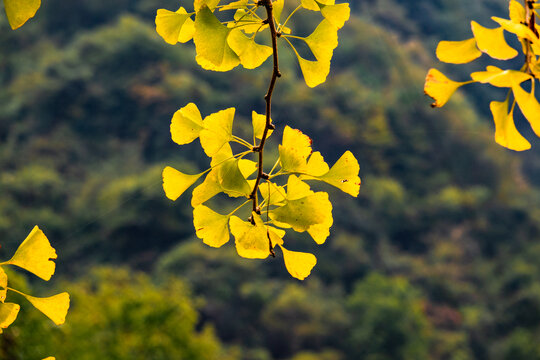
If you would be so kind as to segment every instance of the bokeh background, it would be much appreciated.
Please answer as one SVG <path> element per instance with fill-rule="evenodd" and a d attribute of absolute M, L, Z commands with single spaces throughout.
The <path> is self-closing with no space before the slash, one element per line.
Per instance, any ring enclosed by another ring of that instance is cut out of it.
<path fill-rule="evenodd" d="M 0 256 L 7 259 L 36 223 L 44 230 L 59 254 L 57 273 L 50 284 L 25 275 L 10 275 L 18 285 L 44 297 L 66 289 L 73 297 L 66 324 L 58 328 L 29 306 L 23 306 L 19 319 L 0 337 L 0 358 L 28 360 L 54 355 L 61 359 L 308 360 L 464 360 L 473 359 L 540 360 L 540 144 L 522 118 L 518 127 L 533 144 L 532 151 L 516 154 L 495 144 L 488 101 L 505 95 L 485 86 L 472 85 L 458 93 L 445 108 L 433 110 L 423 92 L 424 75 L 434 65 L 458 81 L 491 61 L 483 58 L 468 66 L 438 65 L 433 52 L 438 41 L 471 38 L 470 19 L 495 28 L 490 16 L 507 17 L 507 0 L 352 0 L 352 18 L 342 30 L 328 81 L 314 90 L 305 87 L 295 59 L 284 45 L 281 49 L 282 74 L 275 94 L 273 118 L 279 130 L 286 124 L 303 130 L 331 164 L 348 149 L 360 160 L 362 182 L 361 195 L 356 199 L 324 186 L 333 199 L 335 224 L 326 245 L 316 246 L 306 237 L 288 237 L 291 249 L 312 250 L 319 261 L 308 281 L 301 282 L 289 277 L 280 259 L 254 261 L 238 258 L 232 243 L 220 249 L 206 248 L 194 234 L 188 194 L 174 203 L 164 197 L 160 170 L 168 164 L 188 172 L 202 170 L 208 161 L 198 144 L 180 147 L 170 140 L 169 125 L 172 113 L 189 102 L 196 102 L 204 115 L 232 106 L 237 107 L 236 131 L 247 133 L 252 109 L 262 111 L 270 64 L 257 71 L 235 70 L 226 74 L 203 71 L 195 62 L 193 45 L 168 46 L 154 31 L 156 8 L 177 9 L 181 4 L 174 0 L 46 0 L 36 17 L 19 30 L 11 31 L 3 15 L 0 22 Z M 295 23 L 307 32 L 315 23 L 309 18 Z M 270 142 L 275 147 L 279 133 Z"/>

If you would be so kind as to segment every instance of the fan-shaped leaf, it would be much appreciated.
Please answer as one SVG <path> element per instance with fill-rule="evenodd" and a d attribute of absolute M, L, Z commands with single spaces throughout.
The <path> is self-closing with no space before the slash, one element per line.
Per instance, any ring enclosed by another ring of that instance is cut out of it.
<path fill-rule="evenodd" d="M 525 117 L 528 121 L 536 135 L 540 137 L 540 105 L 535 97 L 535 95 L 533 92 L 529 93 L 522 89 L 521 84 L 515 84 L 512 88 L 513 93 L 517 103 L 521 111 Z"/>
<path fill-rule="evenodd" d="M 36 225 L 28 236 L 21 244 L 11 259 L 4 263 L 18 266 L 26 270 L 47 281 L 51 278 L 55 271 L 55 264 L 53 260 L 57 258 L 56 252 L 45 235 Z"/>
<path fill-rule="evenodd" d="M 249 38 L 239 29 L 232 29 L 227 39 L 228 44 L 233 51 L 238 55 L 244 68 L 251 69 L 257 68 L 265 62 L 268 57 L 272 55 L 273 51 L 271 47 L 264 45 L 257 44 L 253 38 Z"/>
<path fill-rule="evenodd" d="M 501 60 L 506 60 L 511 59 L 518 55 L 517 51 L 508 45 L 504 37 L 503 30 L 501 27 L 493 29 L 486 28 L 473 21 L 471 23 L 472 30 L 479 49 L 493 58 Z"/>
<path fill-rule="evenodd" d="M 494 66 L 488 66 L 485 71 L 471 73 L 471 78 L 475 81 L 483 83 L 488 83 L 494 86 L 499 87 L 511 87 L 515 84 L 521 83 L 532 78 L 529 74 L 520 71 L 510 70 L 503 70 L 498 68 Z"/>
<path fill-rule="evenodd" d="M 288 224 L 296 231 L 303 232 L 309 229 L 311 225 L 321 224 L 325 222 L 329 215 L 331 216 L 332 206 L 328 198 L 328 194 L 323 192 L 319 192 L 299 199 L 291 200 L 287 200 L 285 205 L 271 211 L 270 214 L 270 218 L 278 223 L 283 223 Z"/>
<path fill-rule="evenodd" d="M 316 265 L 317 261 L 316 257 L 312 254 L 308 253 L 298 252 L 288 250 L 282 246 L 280 246 L 282 250 L 285 265 L 288 271 L 293 277 L 298 279 L 303 280 L 309 276 L 314 266 Z"/>
<path fill-rule="evenodd" d="M 232 129 L 235 112 L 235 108 L 229 108 L 207 116 L 204 120 L 204 129 L 199 133 L 201 144 L 207 156 L 212 157 L 218 153 L 222 148 L 226 144 L 233 139 L 232 133 Z"/>
<path fill-rule="evenodd" d="M 204 128 L 202 117 L 198 108 L 194 103 L 190 103 L 174 113 L 173 118 L 172 117 L 170 128 L 172 140 L 179 145 L 187 144 L 198 138 L 200 133 Z"/>
<path fill-rule="evenodd" d="M 171 167 L 168 166 L 164 168 L 162 175 L 163 179 L 163 188 L 167 197 L 168 198 L 174 201 L 177 199 L 192 185 L 203 175 L 202 173 L 194 175 L 185 174 Z"/>
<path fill-rule="evenodd" d="M 279 145 L 280 161 L 281 166 L 284 171 L 293 173 L 296 172 L 305 172 L 307 165 L 307 159 L 312 151 L 311 145 L 312 141 L 308 136 L 304 134 L 299 130 L 290 128 L 289 126 L 286 126 L 283 135 L 282 144 Z"/>
<path fill-rule="evenodd" d="M 245 196 L 249 196 L 251 192 L 251 188 L 248 183 L 246 179 L 242 173 L 239 167 L 239 159 L 230 159 L 223 163 L 219 168 L 218 172 L 218 176 L 220 184 L 224 191 L 230 196 L 234 197 Z"/>
<path fill-rule="evenodd" d="M 68 293 L 64 292 L 50 297 L 45 298 L 41 298 L 35 297 L 21 293 L 32 305 L 52 320 L 56 325 L 60 325 L 64 323 L 70 304 L 70 298 Z"/>
<path fill-rule="evenodd" d="M 220 214 L 203 205 L 195 207 L 193 214 L 194 218 L 194 224 L 196 231 L 196 235 L 207 245 L 218 248 L 220 247 L 229 241 L 229 229 L 228 231 L 229 216 Z"/>
<path fill-rule="evenodd" d="M 509 3 L 509 12 L 511 21 L 519 24 L 525 22 L 525 18 L 526 14 L 525 8 L 517 1 L 515 0 L 511 0 Z"/>
<path fill-rule="evenodd" d="M 530 143 L 517 131 L 513 118 L 513 110 L 508 114 L 508 100 L 502 102 L 492 101 L 490 104 L 490 109 L 492 113 L 495 125 L 495 140 L 498 144 L 511 150 L 520 151 L 526 150 L 531 148 Z"/>
<path fill-rule="evenodd" d="M 262 220 L 259 215 L 252 213 L 255 225 L 251 224 L 250 222 L 246 222 L 235 216 L 232 216 L 229 223 L 231 232 L 235 238 L 236 250 L 241 257 L 253 259 L 264 259 L 268 257 L 270 253 L 270 241 L 268 238 L 267 230 Z"/>
<path fill-rule="evenodd" d="M 16 319 L 20 309 L 20 305 L 13 303 L 0 303 L 0 334 L 2 329 L 4 329 L 10 326 Z"/>
<path fill-rule="evenodd" d="M 20 27 L 26 23 L 30 18 L 34 17 L 37 11 L 41 5 L 41 0 L 4 0 L 4 6 L 7 17 L 11 27 L 14 30 Z"/>
<path fill-rule="evenodd" d="M 437 69 L 431 68 L 426 77 L 424 88 L 425 94 L 429 96 L 436 101 L 430 106 L 435 107 L 441 107 L 446 104 L 455 91 L 461 86 L 467 83 L 463 82 L 457 82 L 453 81 L 448 78 Z"/>
<path fill-rule="evenodd" d="M 482 52 L 477 48 L 475 38 L 465 40 L 461 41 L 441 41 L 438 45 L 436 50 L 436 54 L 439 60 L 447 63 L 462 64 L 470 62 L 476 59 L 482 55 Z"/>
<path fill-rule="evenodd" d="M 361 184 L 361 181 L 358 175 L 359 171 L 359 165 L 357 160 L 351 152 L 347 150 L 325 175 L 316 177 L 319 179 L 331 185 L 336 187 L 349 194 L 355 197 L 358 196 Z"/>
<path fill-rule="evenodd" d="M 264 115 L 259 114 L 253 110 L 252 115 L 252 123 L 254 135 L 255 138 L 262 139 L 263 134 L 266 126 L 266 116 Z M 273 133 L 273 129 L 269 129 L 267 135 L 267 139 Z M 272 123 L 272 119 L 270 122 Z"/>
<path fill-rule="evenodd" d="M 190 16 L 182 6 L 175 12 L 164 9 L 158 9 L 155 21 L 157 33 L 169 44 L 174 45 L 179 42 L 184 43 L 192 39 L 195 29 L 193 20 L 191 20 Z"/>
<path fill-rule="evenodd" d="M 326 19 L 339 29 L 340 29 L 344 26 L 345 22 L 349 20 L 350 16 L 350 8 L 348 3 L 345 3 L 333 5 L 323 5 L 318 2 L 319 8 L 320 6 L 321 13 Z"/>

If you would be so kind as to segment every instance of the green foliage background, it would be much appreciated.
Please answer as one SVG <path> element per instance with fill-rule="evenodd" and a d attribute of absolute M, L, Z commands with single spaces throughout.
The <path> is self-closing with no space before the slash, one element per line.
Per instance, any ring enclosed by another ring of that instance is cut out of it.
<path fill-rule="evenodd" d="M 0 16 L 0 235 L 3 254 L 11 254 L 30 227 L 39 223 L 59 253 L 57 277 L 64 279 L 57 287 L 74 295 L 66 325 L 57 329 L 29 310 L 3 336 L 0 350 L 5 358 L 26 359 L 54 352 L 58 359 L 164 359 L 168 358 L 269 360 L 446 359 L 540 359 L 540 264 L 539 140 L 528 135 L 534 149 L 526 154 L 515 154 L 495 145 L 490 115 L 484 112 L 492 95 L 474 85 L 442 109 L 434 112 L 421 91 L 426 70 L 435 63 L 433 51 L 438 40 L 459 40 L 467 36 L 469 19 L 490 27 L 489 15 L 505 16 L 507 1 L 364 0 L 352 2 L 353 18 L 342 30 L 328 82 L 314 90 L 306 87 L 292 57 L 283 51 L 282 74 L 275 94 L 273 118 L 279 129 L 288 124 L 302 129 L 332 164 L 347 149 L 359 158 L 363 183 L 358 200 L 327 188 L 334 200 L 334 227 L 326 246 L 314 249 L 320 261 L 306 283 L 296 283 L 276 261 L 254 262 L 238 258 L 233 249 L 210 249 L 194 236 L 188 197 L 172 203 L 163 196 L 160 174 L 164 164 L 195 171 L 205 166 L 204 155 L 189 146 L 180 149 L 169 139 L 170 114 L 192 100 L 207 114 L 234 105 L 248 127 L 252 108 L 261 112 L 270 65 L 260 72 L 236 70 L 226 74 L 206 72 L 194 63 L 194 48 L 166 45 L 152 27 L 156 8 L 177 9 L 177 1 L 123 0 L 45 1 L 36 18 L 14 33 Z M 294 239 L 299 249 L 309 250 L 311 242 L 305 237 Z M 471 70 L 447 69 L 442 70 L 456 78 Z M 116 345 L 89 347 L 107 337 Z M 116 266 L 96 271 L 91 268 L 103 265 Z M 309 29 L 309 20 L 296 26 Z"/>

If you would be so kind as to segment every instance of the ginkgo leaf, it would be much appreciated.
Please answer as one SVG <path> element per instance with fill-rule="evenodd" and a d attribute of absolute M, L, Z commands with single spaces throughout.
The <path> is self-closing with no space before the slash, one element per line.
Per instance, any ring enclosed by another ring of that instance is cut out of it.
<path fill-rule="evenodd" d="M 10 326 L 16 319 L 20 309 L 20 305 L 19 304 L 11 303 L 0 303 L 0 329 L 4 329 Z"/>
<path fill-rule="evenodd" d="M 323 223 L 319 224 L 311 225 L 307 230 L 308 234 L 312 237 L 315 242 L 320 245 L 324 243 L 330 234 L 330 229 L 333 224 L 333 218 L 331 212 L 330 215 L 325 219 Z"/>
<path fill-rule="evenodd" d="M 519 24 L 526 21 L 525 20 L 526 12 L 524 7 L 517 1 L 515 0 L 511 0 L 509 3 L 509 13 L 511 21 Z"/>
<path fill-rule="evenodd" d="M 361 184 L 361 181 L 358 175 L 359 173 L 359 164 L 357 160 L 350 151 L 346 151 L 338 160 L 326 174 L 316 177 L 319 179 L 331 185 L 340 189 L 344 192 L 349 194 L 355 197 L 358 196 Z"/>
<path fill-rule="evenodd" d="M 298 279 L 303 280 L 309 276 L 317 261 L 316 257 L 312 254 L 308 253 L 298 252 L 288 250 L 282 246 L 280 246 L 283 254 L 284 260 L 285 265 L 288 271 L 293 277 Z"/>
<path fill-rule="evenodd" d="M 192 185 L 203 175 L 203 173 L 194 175 L 185 174 L 171 167 L 168 166 L 164 168 L 162 175 L 163 179 L 163 188 L 167 197 L 168 198 L 174 201 L 177 199 Z"/>
<path fill-rule="evenodd" d="M 230 196 L 234 197 L 245 196 L 249 196 L 252 190 L 243 174 L 242 173 L 239 167 L 239 159 L 231 159 L 226 161 L 219 167 L 218 174 L 219 182 L 224 191 Z"/>
<path fill-rule="evenodd" d="M 51 357 L 44 358 L 43 360 L 56 360 L 56 358 L 51 356 Z"/>
<path fill-rule="evenodd" d="M 518 55 L 517 51 L 508 45 L 504 38 L 503 29 L 501 27 L 493 29 L 486 28 L 473 21 L 471 23 L 472 30 L 479 49 L 493 58 L 501 60 L 506 60 L 511 59 Z"/>
<path fill-rule="evenodd" d="M 283 205 L 286 199 L 285 192 L 286 194 L 284 186 L 279 186 L 269 181 L 260 185 L 259 188 L 261 195 L 265 202 L 270 205 Z"/>
<path fill-rule="evenodd" d="M 287 188 L 286 200 L 295 200 L 303 198 L 310 195 L 313 195 L 314 193 L 310 188 L 308 184 L 304 182 L 298 177 L 294 175 L 288 177 Z"/>
<path fill-rule="evenodd" d="M 280 24 L 282 12 L 284 7 L 284 0 L 274 0 L 273 3 L 274 17 L 277 23 Z"/>
<path fill-rule="evenodd" d="M 4 270 L 0 267 L 0 302 L 2 303 L 5 301 L 6 297 L 7 289 L 8 279 L 7 275 Z"/>
<path fill-rule="evenodd" d="M 236 247 L 238 254 L 242 257 L 252 259 L 266 259 L 270 254 L 270 242 L 268 238 L 267 230 L 260 216 L 253 212 L 252 215 L 255 223 L 254 225 L 249 222 L 246 222 L 235 216 L 231 216 L 229 223 L 231 232 L 235 238 Z"/>
<path fill-rule="evenodd" d="M 222 192 L 223 190 L 219 182 L 218 173 L 218 169 L 214 169 L 210 171 L 203 182 L 193 190 L 191 204 L 194 208 L 195 207 L 209 200 L 209 199 Z"/>
<path fill-rule="evenodd" d="M 442 73 L 438 70 L 433 68 L 429 70 L 429 71 L 426 77 L 424 88 L 425 94 L 429 96 L 436 101 L 430 105 L 433 107 L 441 107 L 446 104 L 455 91 L 461 86 L 465 85 L 467 82 L 459 82 L 453 81 L 448 78 Z"/>
<path fill-rule="evenodd" d="M 436 51 L 436 55 L 439 60 L 447 63 L 462 64 L 470 62 L 476 59 L 482 55 L 482 52 L 477 48 L 475 38 L 465 40 L 461 41 L 440 41 L 437 47 Z"/>
<path fill-rule="evenodd" d="M 492 20 L 500 24 L 503 29 L 507 31 L 516 35 L 521 38 L 527 39 L 533 42 L 539 40 L 534 33 L 530 28 L 525 25 L 520 23 L 516 23 L 510 20 L 497 17 L 492 17 Z"/>
<path fill-rule="evenodd" d="M 350 8 L 348 3 L 345 3 L 333 5 L 323 5 L 318 2 L 320 7 L 321 13 L 327 20 L 339 29 L 340 29 L 344 26 L 345 22 L 349 20 L 350 16 Z"/>
<path fill-rule="evenodd" d="M 327 192 L 319 192 L 299 199 L 291 200 L 287 200 L 286 204 L 271 211 L 269 215 L 272 220 L 279 226 L 279 223 L 289 224 L 296 232 L 303 232 L 309 229 L 310 226 L 324 223 L 329 216 L 331 216 L 332 206 L 329 200 Z"/>
<path fill-rule="evenodd" d="M 218 153 L 222 148 L 226 144 L 233 139 L 232 133 L 232 129 L 235 112 L 235 108 L 229 108 L 207 116 L 204 120 L 204 129 L 199 133 L 201 145 L 208 157 L 212 157 Z"/>
<path fill-rule="evenodd" d="M 326 60 L 322 61 L 315 61 L 307 60 L 301 57 L 300 57 L 297 52 L 297 56 L 302 73 L 305 81 L 309 88 L 313 88 L 325 82 L 328 75 L 330 71 L 330 61 Z"/>
<path fill-rule="evenodd" d="M 221 23 L 207 6 L 203 6 L 197 13 L 195 19 L 195 27 L 194 40 L 197 54 L 196 59 L 197 63 L 206 70 L 221 71 L 228 71 L 240 64 L 240 60 L 236 53 L 231 49 L 227 42 L 227 38 L 231 30 L 221 24 Z"/>
<path fill-rule="evenodd" d="M 238 9 L 234 16 L 235 22 L 228 23 L 228 27 L 232 29 L 237 27 L 241 28 L 241 30 L 247 34 L 252 34 L 256 32 L 261 31 L 269 27 L 267 24 L 263 24 L 263 20 L 258 17 L 251 12 L 249 12 L 244 9 Z"/>
<path fill-rule="evenodd" d="M 537 100 L 535 96 L 534 92 L 529 93 L 522 89 L 521 84 L 515 84 L 512 88 L 513 93 L 516 101 L 521 111 L 525 117 L 528 121 L 536 135 L 540 137 L 540 105 Z"/>
<path fill-rule="evenodd" d="M 239 29 L 232 29 L 227 39 L 228 44 L 233 51 L 239 56 L 242 66 L 247 69 L 255 69 L 264 63 L 268 57 L 272 55 L 273 51 L 271 47 L 264 45 L 257 44 L 254 38 L 249 38 Z"/>
<path fill-rule="evenodd" d="M 526 150 L 531 148 L 531 144 L 520 134 L 516 128 L 513 117 L 513 110 L 508 114 L 508 100 L 502 102 L 492 101 L 490 104 L 490 109 L 492 113 L 495 125 L 495 140 L 498 144 L 511 150 L 520 151 Z"/>
<path fill-rule="evenodd" d="M 218 248 L 220 247 L 229 241 L 229 232 L 228 227 L 229 219 L 229 215 L 222 215 L 203 205 L 195 207 L 193 214 L 194 218 L 194 226 L 196 230 L 196 235 L 206 244 L 212 247 Z"/>
<path fill-rule="evenodd" d="M 280 162 L 282 170 L 288 172 L 294 173 L 295 172 L 302 172 L 306 170 L 308 156 L 311 154 L 312 150 L 311 146 L 312 140 L 306 135 L 299 130 L 291 128 L 287 125 L 284 130 L 282 142 L 279 146 Z"/>
<path fill-rule="evenodd" d="M 515 84 L 518 84 L 530 79 L 531 79 L 531 75 L 520 71 L 512 70 L 503 70 L 494 66 L 488 66 L 485 71 L 475 72 L 471 74 L 471 78 L 476 82 L 487 83 L 497 87 L 511 87 Z"/>
<path fill-rule="evenodd" d="M 186 10 L 181 6 L 176 12 L 174 12 L 164 9 L 158 9 L 155 21 L 157 33 L 169 44 L 174 45 L 179 42 L 184 43 L 192 39 L 195 29 L 194 24 Z"/>
<path fill-rule="evenodd" d="M 3 264 L 15 265 L 24 269 L 47 281 L 51 278 L 55 271 L 55 264 L 53 260 L 57 258 L 56 252 L 43 232 L 38 226 L 35 226 L 25 240 L 20 245 L 11 259 Z"/>
<path fill-rule="evenodd" d="M 231 10 L 237 9 L 242 7 L 248 4 L 249 0 L 237 0 L 239 1 L 234 1 L 226 5 L 223 5 L 220 9 L 220 11 Z"/>
<path fill-rule="evenodd" d="M 312 34 L 311 34 L 304 40 L 318 61 L 329 61 L 332 57 L 334 49 L 338 46 L 338 36 L 337 34 L 338 28 L 325 18 L 317 27 Z"/>
<path fill-rule="evenodd" d="M 20 27 L 26 23 L 30 18 L 34 17 L 37 11 L 41 5 L 41 0 L 4 0 L 4 6 L 5 10 L 10 26 L 14 30 Z"/>
<path fill-rule="evenodd" d="M 307 164 L 305 171 L 305 174 L 316 177 L 321 176 L 325 174 L 329 171 L 329 165 L 325 162 L 323 157 L 320 152 L 313 152 L 309 158 Z"/>
<path fill-rule="evenodd" d="M 70 304 L 70 298 L 68 293 L 64 292 L 50 297 L 42 298 L 35 297 L 21 293 L 33 306 L 53 321 L 56 325 L 60 325 L 64 323 Z"/>
<path fill-rule="evenodd" d="M 303 8 L 314 11 L 320 11 L 320 9 L 315 0 L 301 0 L 301 4 Z"/>
<path fill-rule="evenodd" d="M 259 114 L 253 110 L 252 115 L 252 124 L 254 135 L 257 139 L 262 139 L 263 134 L 266 126 L 266 116 L 264 115 Z M 273 133 L 273 129 L 269 129 L 267 135 L 267 139 Z M 272 123 L 272 120 L 270 120 L 270 123 Z"/>
<path fill-rule="evenodd" d="M 238 167 L 244 178 L 248 179 L 247 178 L 256 171 L 258 167 L 258 163 L 251 160 L 245 159 L 239 159 L 238 162 Z"/>
<path fill-rule="evenodd" d="M 198 108 L 194 103 L 189 103 L 189 104 L 175 112 L 171 121 L 170 129 L 172 140 L 179 145 L 187 144 L 198 138 L 200 133 L 204 128 L 202 117 Z"/>

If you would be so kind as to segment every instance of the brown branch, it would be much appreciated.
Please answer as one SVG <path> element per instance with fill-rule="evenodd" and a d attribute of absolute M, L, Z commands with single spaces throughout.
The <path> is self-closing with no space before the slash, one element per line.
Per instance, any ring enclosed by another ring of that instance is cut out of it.
<path fill-rule="evenodd" d="M 272 95 L 276 84 L 277 78 L 281 76 L 279 69 L 277 42 L 279 35 L 276 29 L 273 12 L 273 7 L 272 0 L 260 0 L 258 4 L 265 7 L 267 14 L 267 18 L 265 21 L 269 26 L 272 40 L 273 58 L 273 70 L 271 79 L 267 93 L 265 96 L 266 106 L 266 122 L 262 137 L 259 145 L 253 148 L 253 152 L 258 152 L 258 171 L 255 184 L 250 196 L 253 202 L 253 211 L 260 214 L 260 209 L 258 205 L 258 189 L 262 178 L 263 179 L 267 179 L 268 175 L 263 172 L 263 164 L 264 148 L 268 135 L 269 130 L 275 128 L 271 121 L 271 115 Z"/>

